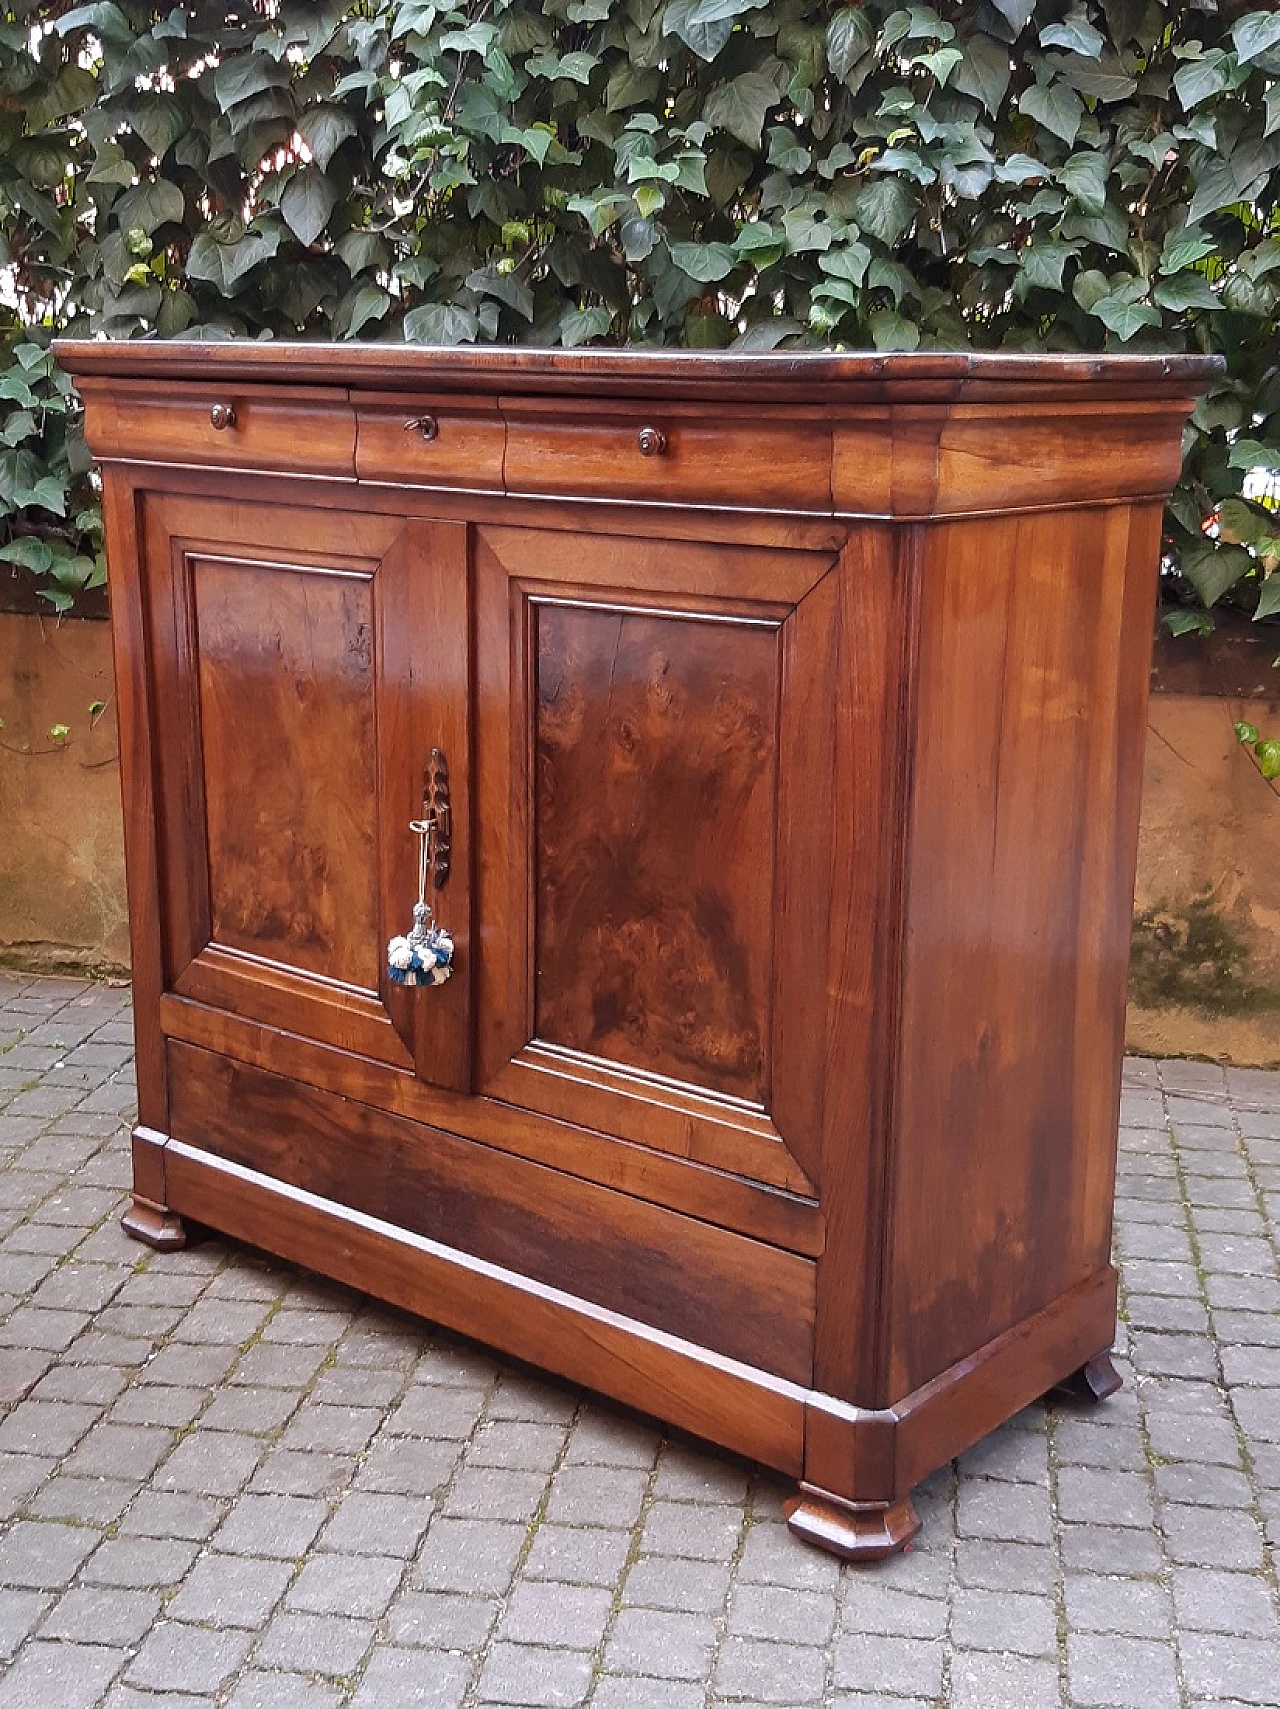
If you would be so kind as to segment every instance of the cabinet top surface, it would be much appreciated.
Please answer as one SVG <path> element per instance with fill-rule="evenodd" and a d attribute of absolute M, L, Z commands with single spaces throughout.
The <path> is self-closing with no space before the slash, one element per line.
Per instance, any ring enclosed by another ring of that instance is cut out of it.
<path fill-rule="evenodd" d="M 828 352 L 733 353 L 646 349 L 570 350 L 517 347 L 430 347 L 409 345 L 160 340 L 58 340 L 54 353 L 73 375 L 133 380 L 337 385 L 408 391 L 437 389 L 473 392 L 786 400 L 794 403 L 889 402 L 944 402 L 983 398 L 1056 397 L 1087 402 L 1100 397 L 1175 398 L 1199 392 L 1223 366 L 1221 358 L 1183 355 L 1029 354 L 997 352 L 832 353 Z"/>

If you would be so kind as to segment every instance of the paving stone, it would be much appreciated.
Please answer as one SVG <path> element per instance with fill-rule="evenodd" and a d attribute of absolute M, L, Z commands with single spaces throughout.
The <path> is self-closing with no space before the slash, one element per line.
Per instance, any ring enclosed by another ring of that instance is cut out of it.
<path fill-rule="evenodd" d="M 967 1650 L 987 1650 L 1040 1656 L 1055 1655 L 1057 1644 L 1057 1616 L 1054 1602 L 1047 1596 L 1040 1597 L 1003 1591 L 964 1588 L 956 1594 L 952 1614 L 951 1635 L 956 1647 Z"/>
<path fill-rule="evenodd" d="M 1280 1704 L 1280 1670 L 1277 1666 L 1277 1644 L 1249 1638 L 1211 1634 L 1189 1633 L 1180 1638 L 1180 1649 L 1184 1674 L 1190 1690 L 1210 1696 L 1229 1696 L 1245 1703 L 1271 1706 Z"/>
<path fill-rule="evenodd" d="M 127 1588 L 164 1588 L 178 1583 L 189 1569 L 198 1552 L 198 1544 L 192 1541 L 143 1537 L 121 1538 L 105 1541 L 97 1550 L 84 1568 L 82 1576 L 89 1583 Z"/>
<path fill-rule="evenodd" d="M 716 1638 L 715 1624 L 709 1616 L 626 1607 L 619 1612 L 605 1649 L 604 1666 L 610 1671 L 685 1680 L 706 1679 Z"/>
<path fill-rule="evenodd" d="M 41 1637 L 111 1645 L 117 1647 L 131 1647 L 142 1639 L 154 1623 L 162 1605 L 162 1594 L 157 1591 L 77 1587 L 66 1592 L 42 1626 Z"/>
<path fill-rule="evenodd" d="M 890 1637 L 861 1634 L 848 1634 L 837 1640 L 834 1651 L 834 1680 L 838 1687 L 864 1691 L 882 1691 L 887 1680 L 904 1693 L 932 1699 L 940 1695 L 942 1687 L 943 1647 L 941 1643 L 913 1637 Z M 1030 1709 L 1024 1703 L 1019 1709 Z"/>
<path fill-rule="evenodd" d="M 212 1533 L 221 1519 L 225 1506 L 214 1498 L 144 1489 L 138 1496 L 121 1522 L 119 1535 L 133 1534 L 151 1537 L 202 1540 Z"/>
<path fill-rule="evenodd" d="M 272 1672 L 254 1672 L 244 1676 L 237 1684 L 233 1694 L 227 1701 L 226 1709 L 335 1709 L 344 1699 L 344 1692 L 338 1688 L 295 1675 Z"/>
<path fill-rule="evenodd" d="M 432 1523 L 419 1554 L 415 1570 L 418 1588 L 437 1590 L 451 1590 L 471 1594 L 502 1594 L 509 1584 L 527 1535 L 523 1526 L 487 1521 L 439 1517 Z"/>
<path fill-rule="evenodd" d="M 317 1556 L 307 1561 L 286 1595 L 286 1607 L 309 1612 L 378 1619 L 386 1609 L 404 1574 L 404 1563 L 397 1559 L 373 1557 Z"/>
<path fill-rule="evenodd" d="M 387 1630 L 391 1645 L 420 1646 L 428 1648 L 477 1651 L 483 1646 L 496 1621 L 499 1605 L 497 1599 L 438 1592 L 411 1592 L 399 1595 L 387 1612 Z"/>
<path fill-rule="evenodd" d="M 1065 1520 L 1086 1522 L 1103 1521 L 1109 1525 L 1148 1528 L 1155 1522 L 1149 1478 L 1138 1473 L 1066 1466 L 1060 1468 L 1057 1483 L 1057 1503 L 1059 1515 Z"/>
<path fill-rule="evenodd" d="M 1172 1503 L 1222 1507 L 1249 1508 L 1254 1498 L 1248 1480 L 1242 1472 L 1224 1466 L 1202 1465 L 1182 1462 L 1157 1466 L 1155 1470 L 1155 1485 L 1163 1500 Z"/>
<path fill-rule="evenodd" d="M 520 1644 L 537 1644 L 558 1648 L 594 1650 L 602 1639 L 613 1609 L 613 1597 L 607 1589 L 579 1587 L 532 1582 L 516 1585 L 498 1629 L 498 1638 Z"/>
<path fill-rule="evenodd" d="M 719 1506 L 702 1506 L 685 1503 L 655 1502 L 647 1513 L 641 1539 L 641 1548 L 647 1552 L 689 1558 L 719 1560 L 731 1557 L 735 1550 L 742 1524 L 742 1515 L 735 1510 Z"/>
<path fill-rule="evenodd" d="M 635 1562 L 627 1574 L 622 1593 L 622 1605 L 713 1614 L 719 1612 L 724 1604 L 730 1581 L 730 1565 L 728 1561 L 717 1563 L 662 1557 L 643 1557 Z"/>
<path fill-rule="evenodd" d="M 0 1660 L 6 1660 L 35 1627 L 54 1602 L 51 1594 L 34 1590 L 0 1589 Z"/>
<path fill-rule="evenodd" d="M 1102 1525 L 1074 1524 L 1061 1527 L 1061 1546 L 1064 1569 L 1068 1572 L 1140 1577 L 1150 1577 L 1160 1571 L 1162 1560 L 1159 1544 L 1152 1534 L 1132 1528 L 1114 1528 Z"/>
<path fill-rule="evenodd" d="M 232 1629 L 216 1630 L 165 1620 L 154 1628 L 129 1665 L 124 1678 L 130 1684 L 153 1691 L 172 1692 L 215 1693 L 223 1687 L 245 1660 L 253 1641 L 250 1633 Z"/>
<path fill-rule="evenodd" d="M 308 1550 L 328 1516 L 328 1506 L 321 1499 L 279 1495 L 246 1493 L 238 1498 L 218 1532 L 215 1544 L 219 1550 L 234 1554 L 286 1558 L 297 1558 Z"/>
<path fill-rule="evenodd" d="M 242 1488 L 256 1468 L 262 1453 L 262 1444 L 253 1437 L 216 1432 L 202 1432 L 197 1430 L 180 1441 L 158 1472 L 156 1482 L 158 1488 L 211 1495 L 232 1496 Z"/>
<path fill-rule="evenodd" d="M 548 1480 L 545 1472 L 466 1466 L 457 1476 L 445 1500 L 443 1512 L 456 1517 L 508 1520 L 530 1523 L 546 1496 Z M 558 1519 L 566 1516 L 562 1510 L 554 1514 Z"/>
<path fill-rule="evenodd" d="M 1179 1507 L 1166 1505 L 1161 1516 L 1169 1555 L 1176 1562 L 1194 1566 L 1208 1566 L 1249 1571 L 1262 1566 L 1262 1538 L 1256 1522 L 1250 1514 L 1237 1511 L 1217 1511 L 1201 1507 Z"/>
<path fill-rule="evenodd" d="M 638 1516 L 649 1483 L 649 1474 L 641 1468 L 601 1468 L 593 1466 L 569 1466 L 562 1469 L 551 1482 L 547 1505 L 546 1516 L 549 1521 L 579 1525 L 599 1525 L 629 1530 Z M 677 1511 L 669 1515 L 675 1525 L 681 1524 Z M 662 1508 L 665 1514 L 671 1504 L 663 1503 Z"/>
<path fill-rule="evenodd" d="M 256 1629 L 263 1626 L 291 1580 L 294 1569 L 290 1563 L 209 1552 L 197 1561 L 166 1611 L 175 1619 L 201 1623 L 219 1627 L 226 1626 Z"/>
<path fill-rule="evenodd" d="M 571 1584 L 614 1586 L 624 1571 L 631 1547 L 629 1532 L 559 1526 L 545 1522 L 537 1530 L 523 1570 L 525 1577 Z M 672 1570 L 688 1564 L 665 1559 L 658 1565 Z M 516 1533 L 516 1545 L 513 1555 L 518 1554 L 524 1535 Z M 434 1529 L 445 1523 L 437 1519 Z M 637 1570 L 646 1563 L 640 1561 Z"/>
<path fill-rule="evenodd" d="M 101 1532 L 88 1528 L 66 1524 L 18 1520 L 0 1540 L 0 1585 L 7 1587 L 46 1590 L 58 1589 L 67 1585 L 101 1540 Z"/>
<path fill-rule="evenodd" d="M 724 1698 L 744 1700 L 753 1705 L 775 1704 L 796 1705 L 820 1702 L 825 1684 L 825 1658 L 821 1649 L 802 1647 L 776 1640 L 767 1641 L 731 1634 L 726 1639 L 717 1661 L 713 1681 L 716 1691 Z"/>
<path fill-rule="evenodd" d="M 298 1451 L 277 1447 L 265 1455 L 248 1485 L 250 1493 L 268 1493 L 334 1499 L 346 1489 L 356 1472 L 359 1461 L 356 1455 Z"/>
<path fill-rule="evenodd" d="M 855 1634 L 878 1634 L 941 1640 L 948 1622 L 949 1610 L 947 1603 L 937 1598 L 920 1595 L 879 1582 L 868 1573 L 849 1577 L 841 1619 L 842 1631 Z"/>
<path fill-rule="evenodd" d="M 431 1503 L 418 1497 L 353 1492 L 344 1496 L 333 1517 L 321 1534 L 317 1546 L 322 1550 L 353 1554 L 398 1555 L 407 1558 L 413 1554 L 426 1531 L 432 1515 Z"/>
<path fill-rule="evenodd" d="M 361 1660 L 373 1641 L 377 1630 L 375 1621 L 332 1614 L 283 1612 L 275 1615 L 264 1633 L 254 1657 L 255 1664 L 262 1667 L 333 1676 L 349 1676 L 355 1673 Z"/>
<path fill-rule="evenodd" d="M 1171 1626 L 1169 1597 L 1162 1586 L 1154 1582 L 1070 1575 L 1065 1578 L 1064 1593 L 1068 1626 L 1073 1630 L 1143 1637 L 1163 1637 Z"/>
<path fill-rule="evenodd" d="M 1122 1709 L 1178 1709 L 1180 1701 L 1172 1645 L 1113 1635 L 1071 1634 L 1068 1639 L 1068 1674 L 1073 1698 L 1081 1705 Z"/>
<path fill-rule="evenodd" d="M 1061 1701 L 1057 1663 L 1012 1656 L 957 1652 L 952 1660 L 950 1709 L 1058 1709 Z M 888 1705 L 893 1699 L 875 1699 Z"/>
<path fill-rule="evenodd" d="M 47 1482 L 30 1501 L 28 1511 L 32 1517 L 61 1519 L 95 1526 L 104 1527 L 118 1519 L 138 1490 L 138 1483 L 102 1478 L 81 1478 L 60 1473 Z"/>
<path fill-rule="evenodd" d="M 1261 1576 L 1193 1567 L 1175 1569 L 1172 1578 L 1172 1591 L 1179 1624 L 1182 1629 L 1249 1636 L 1275 1640 L 1280 1638 L 1280 1625 L 1269 1585 Z"/>
<path fill-rule="evenodd" d="M 100 1645 L 36 1641 L 26 1646 L 0 1681 L 0 1709 L 89 1709 L 96 1704 L 126 1658 L 123 1651 Z"/>
<path fill-rule="evenodd" d="M 435 1493 L 449 1480 L 457 1465 L 462 1445 L 451 1441 L 429 1441 L 406 1437 L 380 1437 L 374 1443 L 361 1463 L 355 1481 L 355 1488 L 389 1494 L 412 1495 L 422 1498 Z M 508 1429 L 536 1429 L 540 1427 L 512 1423 Z"/>
<path fill-rule="evenodd" d="M 982 1479 L 966 1479 L 961 1482 L 958 1494 L 957 1529 L 961 1536 L 1046 1544 L 1052 1535 L 1048 1492 L 1035 1486 Z"/>
<path fill-rule="evenodd" d="M 351 1702 L 350 1709 L 457 1709 L 465 1696 L 471 1665 L 466 1658 L 414 1649 L 385 1648 L 376 1652 L 365 1671 L 362 1682 Z"/>
<path fill-rule="evenodd" d="M 599 1677 L 591 1702 L 593 1709 L 705 1709 L 705 1688 L 700 1684 L 604 1674 Z M 897 1709 L 907 1709 L 900 1704 Z"/>

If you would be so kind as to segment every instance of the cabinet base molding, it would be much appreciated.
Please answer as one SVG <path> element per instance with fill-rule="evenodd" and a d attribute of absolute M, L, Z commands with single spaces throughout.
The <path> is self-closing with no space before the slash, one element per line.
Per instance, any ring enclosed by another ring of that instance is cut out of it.
<path fill-rule="evenodd" d="M 191 1234 L 183 1218 L 146 1200 L 137 1197 L 121 1217 L 121 1225 L 132 1238 L 159 1251 L 172 1251 L 184 1249 L 191 1242 Z"/>
<path fill-rule="evenodd" d="M 892 1503 L 851 1503 L 806 1483 L 801 1483 L 799 1493 L 785 1504 L 787 1524 L 793 1534 L 840 1557 L 860 1563 L 884 1558 L 904 1549 L 921 1529 L 921 1521 L 909 1496 Z"/>
<path fill-rule="evenodd" d="M 1111 1359 L 1110 1351 L 1106 1350 L 1092 1357 L 1050 1391 L 1056 1397 L 1088 1403 L 1100 1402 L 1121 1389 L 1122 1380 Z"/>

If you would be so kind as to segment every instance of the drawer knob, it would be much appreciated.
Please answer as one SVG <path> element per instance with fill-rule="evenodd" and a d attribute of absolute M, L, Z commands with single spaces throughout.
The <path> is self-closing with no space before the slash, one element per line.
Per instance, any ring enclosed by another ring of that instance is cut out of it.
<path fill-rule="evenodd" d="M 637 442 L 640 453 L 648 458 L 665 454 L 668 446 L 667 435 L 661 430 L 651 426 L 645 426 L 640 429 Z"/>
<path fill-rule="evenodd" d="M 213 428 L 219 431 L 234 427 L 236 423 L 236 412 L 232 405 L 225 403 L 215 403 L 210 410 L 210 421 Z"/>
<path fill-rule="evenodd" d="M 438 437 L 440 429 L 438 421 L 432 414 L 425 414 L 411 419 L 404 424 L 404 431 L 418 430 L 425 441 L 433 441 Z"/>

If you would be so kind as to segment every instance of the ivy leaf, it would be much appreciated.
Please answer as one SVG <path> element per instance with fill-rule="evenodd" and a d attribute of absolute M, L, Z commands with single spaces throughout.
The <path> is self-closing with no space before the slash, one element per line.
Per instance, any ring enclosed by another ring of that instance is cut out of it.
<path fill-rule="evenodd" d="M 1189 226 L 1167 232 L 1162 246 L 1159 270 L 1166 275 L 1176 273 L 1213 253 L 1214 245 L 1203 233 Z"/>
<path fill-rule="evenodd" d="M 1265 114 L 1264 137 L 1268 137 L 1280 127 L 1280 82 L 1276 82 L 1267 88 L 1264 95 Z"/>
<path fill-rule="evenodd" d="M 458 305 L 446 304 L 427 304 L 411 310 L 404 317 L 403 329 L 406 341 L 435 345 L 453 345 L 474 342 L 480 325 L 474 313 Z"/>
<path fill-rule="evenodd" d="M 1060 22 L 1048 24 L 1040 31 L 1039 40 L 1044 46 L 1059 46 L 1090 57 L 1099 57 L 1105 45 L 1103 36 L 1088 20 L 1084 7 L 1077 3 Z"/>
<path fill-rule="evenodd" d="M 1219 547 L 1205 540 L 1183 551 L 1179 566 L 1184 577 L 1190 582 L 1206 608 L 1210 608 L 1238 581 L 1253 571 L 1254 559 L 1244 548 L 1236 546 Z"/>
<path fill-rule="evenodd" d="M 1203 101 L 1219 93 L 1227 87 L 1228 78 L 1223 67 L 1224 55 L 1219 53 L 1183 63 L 1174 74 L 1173 83 L 1185 111 L 1189 112 Z"/>
<path fill-rule="evenodd" d="M 1280 612 L 1280 576 L 1273 572 L 1263 583 L 1253 617 L 1255 622 Z"/>
<path fill-rule="evenodd" d="M 285 187 L 280 200 L 280 211 L 289 227 L 304 246 L 309 248 L 322 233 L 338 201 L 337 188 L 318 166 L 306 166 L 294 172 Z"/>
<path fill-rule="evenodd" d="M 1153 289 L 1153 297 L 1160 306 L 1171 311 L 1180 312 L 1192 309 L 1221 310 L 1223 305 L 1202 274 L 1189 270 L 1178 273 L 1173 277 L 1160 280 Z"/>
<path fill-rule="evenodd" d="M 226 295 L 234 295 L 247 274 L 255 267 L 276 254 L 282 235 L 277 225 L 265 224 L 248 227 L 237 242 L 224 242 L 208 231 L 200 232 L 193 241 L 187 260 L 187 274 L 192 279 L 208 281 Z"/>
<path fill-rule="evenodd" d="M 1240 18 L 1233 24 L 1231 32 L 1241 64 L 1251 62 L 1280 44 L 1280 14 L 1258 11 Z"/>
<path fill-rule="evenodd" d="M 133 30 L 118 6 L 109 0 L 99 0 L 99 3 L 75 7 L 57 19 L 54 26 L 60 36 L 64 36 L 74 30 L 83 28 L 91 31 L 103 41 L 117 48 L 132 46 L 135 39 Z"/>
<path fill-rule="evenodd" d="M 1280 477 L 1280 448 L 1272 447 L 1252 438 L 1238 438 L 1232 446 L 1228 459 L 1228 466 L 1248 471 L 1261 470 L 1273 477 Z"/>
<path fill-rule="evenodd" d="M 963 46 L 961 58 L 951 77 L 952 88 L 980 100 L 988 112 L 994 115 L 999 111 L 1011 80 L 1012 66 L 1009 48 L 983 33 L 975 33 Z"/>
<path fill-rule="evenodd" d="M 1100 320 L 1125 343 L 1145 326 L 1160 325 L 1159 311 L 1149 304 L 1133 300 L 1124 290 L 1103 296 L 1093 303 L 1088 312 Z"/>
<path fill-rule="evenodd" d="M 140 92 L 125 111 L 131 128 L 146 144 L 150 152 L 157 160 L 161 159 L 188 129 L 190 120 L 181 103 L 175 96 L 162 92 Z"/>
<path fill-rule="evenodd" d="M 302 111 L 298 118 L 297 127 L 320 170 L 327 170 L 333 155 L 345 140 L 356 133 L 355 121 L 343 106 L 330 103 L 323 103 Z"/>
<path fill-rule="evenodd" d="M 183 222 L 185 212 L 185 198 L 177 185 L 162 179 L 141 183 L 121 196 L 113 208 L 114 217 L 121 230 L 128 231 L 139 229 L 150 235 L 162 224 Z"/>
<path fill-rule="evenodd" d="M 333 315 L 332 330 L 336 336 L 355 339 L 367 324 L 384 318 L 392 300 L 390 294 L 380 286 L 369 281 L 364 281 L 355 286 L 338 306 Z"/>
<path fill-rule="evenodd" d="M 827 28 L 827 58 L 832 74 L 842 83 L 851 71 L 873 48 L 876 32 L 866 12 L 860 7 L 839 11 L 831 19 Z"/>
<path fill-rule="evenodd" d="M 51 547 L 46 541 L 33 536 L 22 536 L 0 547 L 0 560 L 23 567 L 38 577 L 48 573 L 52 562 L 53 554 Z"/>
<path fill-rule="evenodd" d="M 994 7 L 1007 22 L 1015 38 L 1021 33 L 1029 21 L 1035 9 L 1035 0 L 991 0 Z"/>
<path fill-rule="evenodd" d="M 586 308 L 572 309 L 562 316 L 559 323 L 560 341 L 565 348 L 575 348 L 607 334 L 612 326 L 613 312 L 606 307 L 594 306 Z"/>
<path fill-rule="evenodd" d="M 747 72 L 712 90 L 703 109 L 703 119 L 710 126 L 724 130 L 753 150 L 761 146 L 764 120 L 770 109 L 779 101 L 774 82 L 760 72 Z"/>
<path fill-rule="evenodd" d="M 666 33 L 678 36 L 701 58 L 709 62 L 715 58 L 728 41 L 738 17 L 766 4 L 768 0 L 671 0 L 664 15 L 663 28 Z"/>
<path fill-rule="evenodd" d="M 1078 203 L 1091 213 L 1101 213 L 1106 203 L 1108 164 L 1106 157 L 1095 151 L 1082 151 L 1072 155 L 1057 173 L 1059 180 Z"/>
<path fill-rule="evenodd" d="M 915 195 L 907 183 L 896 177 L 885 177 L 865 186 L 855 197 L 852 206 L 853 217 L 860 229 L 879 238 L 890 250 L 900 241 L 914 220 L 916 209 Z"/>
<path fill-rule="evenodd" d="M 707 244 L 674 242 L 669 245 L 672 261 L 683 272 L 702 283 L 720 282 L 731 272 L 737 260 L 733 249 L 728 244 L 714 243 Z"/>
<path fill-rule="evenodd" d="M 288 81 L 288 72 L 264 51 L 228 56 L 219 63 L 214 73 L 214 94 L 220 109 L 225 115 L 237 104 L 265 90 L 284 87 Z"/>
<path fill-rule="evenodd" d="M 1023 91 L 1017 102 L 1019 110 L 1042 125 L 1053 134 L 1069 145 L 1074 144 L 1084 117 L 1084 108 L 1078 96 L 1070 89 L 1057 82 L 1049 84 L 1033 84 Z"/>
<path fill-rule="evenodd" d="M 1032 244 L 1022 252 L 1019 265 L 1022 284 L 1026 289 L 1039 288 L 1057 293 L 1062 290 L 1065 263 L 1075 252 L 1071 245 L 1050 240 Z"/>

